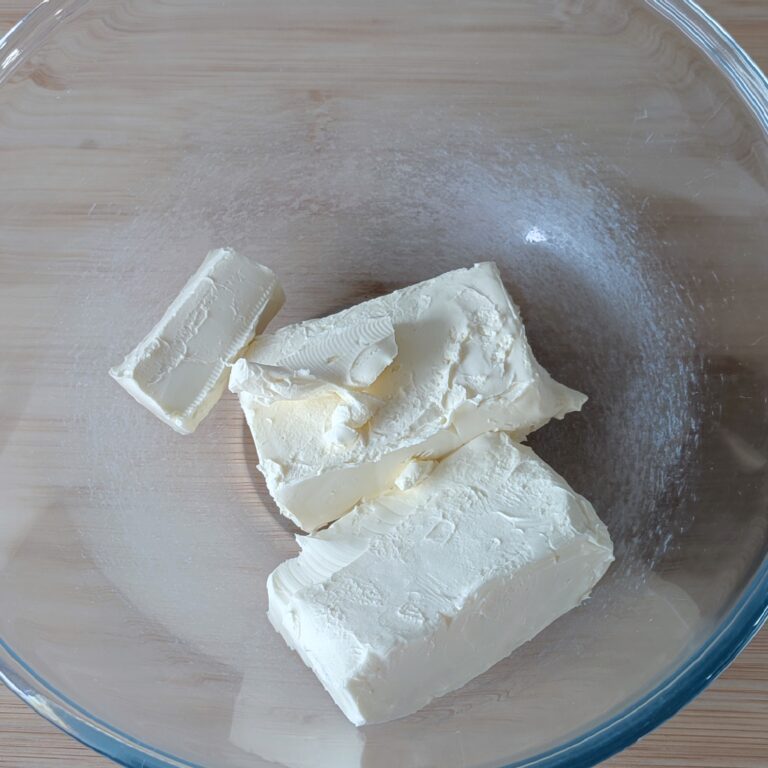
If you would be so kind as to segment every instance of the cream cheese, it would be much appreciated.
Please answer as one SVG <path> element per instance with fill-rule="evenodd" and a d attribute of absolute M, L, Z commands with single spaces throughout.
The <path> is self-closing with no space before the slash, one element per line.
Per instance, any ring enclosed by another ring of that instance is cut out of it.
<path fill-rule="evenodd" d="M 407 491 L 396 490 L 360 504 L 331 527 L 312 536 L 300 536 L 301 555 L 280 565 L 268 578 L 269 618 L 276 629 L 314 672 L 346 716 L 356 725 L 391 720 L 415 712 L 434 698 L 466 684 L 584 600 L 613 561 L 612 540 L 591 505 L 529 449 L 500 432 L 479 436 L 441 461 L 425 479 Z"/>
<path fill-rule="evenodd" d="M 403 491 L 408 490 L 420 482 L 429 475 L 437 464 L 437 462 L 432 460 L 417 460 L 415 459 L 408 462 L 402 471 L 395 480 L 395 487 Z"/>
<path fill-rule="evenodd" d="M 110 369 L 110 375 L 140 403 L 176 431 L 185 434 L 192 433 L 220 398 L 226 386 L 230 366 L 283 305 L 284 295 L 272 271 L 231 249 L 226 248 L 211 251 L 157 324 L 120 365 Z"/>
<path fill-rule="evenodd" d="M 520 440 L 546 422 L 581 407 L 586 397 L 554 381 L 535 359 L 527 341 L 520 314 L 508 296 L 494 263 L 482 263 L 417 284 L 324 318 L 303 322 L 257 338 L 233 371 L 230 388 L 238 393 L 260 457 L 260 469 L 280 510 L 306 531 L 313 531 L 341 516 L 363 498 L 371 498 L 389 489 L 411 459 L 438 459 L 485 431 L 507 430 Z"/>

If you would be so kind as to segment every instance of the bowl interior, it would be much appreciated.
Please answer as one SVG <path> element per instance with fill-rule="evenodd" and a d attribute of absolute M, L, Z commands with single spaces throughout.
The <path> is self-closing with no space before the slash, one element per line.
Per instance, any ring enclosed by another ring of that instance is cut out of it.
<path fill-rule="evenodd" d="M 64 5 L 79 11 L 22 60 L 0 86 L 0 573 L 0 638 L 49 690 L 168 760 L 227 768 L 280 764 L 292 768 L 361 768 L 522 764 L 595 728 L 665 680 L 709 638 L 746 589 L 768 551 L 768 259 L 768 151 L 764 132 L 732 83 L 694 44 L 647 4 L 630 0 L 481 0 L 457 5 L 431 0 L 291 0 L 183 1 L 118 0 Z M 179 437 L 131 401 L 105 373 L 151 327 L 207 250 L 223 244 L 255 254 L 279 274 L 289 299 L 275 326 L 315 316 L 475 261 L 495 260 L 524 315 L 535 353 L 557 378 L 591 396 L 583 412 L 534 435 L 532 446 L 595 504 L 617 544 L 617 563 L 590 601 L 466 687 L 402 721 L 360 729 L 351 726 L 266 621 L 265 576 L 296 551 L 292 527 L 277 515 L 256 468 L 257 459 L 236 401 L 229 394 L 193 437 Z"/>

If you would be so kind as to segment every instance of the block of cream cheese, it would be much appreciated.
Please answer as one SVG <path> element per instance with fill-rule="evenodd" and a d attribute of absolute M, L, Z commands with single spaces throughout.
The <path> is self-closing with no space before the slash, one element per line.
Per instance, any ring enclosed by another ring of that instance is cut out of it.
<path fill-rule="evenodd" d="M 421 482 L 406 491 L 394 490 L 374 500 L 364 501 L 330 527 L 314 535 L 297 537 L 302 550 L 299 556 L 280 565 L 268 578 L 269 620 L 311 669 L 350 721 L 357 725 L 391 720 L 415 712 L 436 697 L 463 686 L 587 598 L 614 558 L 609 533 L 588 501 L 571 490 L 564 480 L 527 448 L 514 442 L 506 433 L 496 432 L 479 436 L 439 462 Z"/>
<path fill-rule="evenodd" d="M 232 370 L 230 389 L 238 393 L 260 457 L 260 468 L 279 509 L 306 531 L 312 531 L 340 517 L 362 498 L 371 498 L 390 488 L 412 459 L 437 459 L 486 431 L 507 430 L 519 440 L 551 419 L 580 408 L 586 397 L 558 383 L 537 363 L 527 342 L 520 314 L 509 298 L 494 263 L 481 263 L 399 290 L 322 319 L 310 320 L 258 338 Z"/>
<path fill-rule="evenodd" d="M 283 305 L 284 295 L 272 271 L 231 249 L 226 248 L 211 251 L 157 324 L 120 365 L 110 369 L 110 375 L 140 403 L 182 435 L 192 433 L 220 398 L 226 386 L 230 366 Z"/>

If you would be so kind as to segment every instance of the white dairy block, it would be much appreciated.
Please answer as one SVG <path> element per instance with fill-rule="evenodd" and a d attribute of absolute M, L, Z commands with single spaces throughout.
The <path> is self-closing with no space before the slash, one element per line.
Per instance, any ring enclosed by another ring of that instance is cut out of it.
<path fill-rule="evenodd" d="M 504 432 L 480 435 L 438 463 L 431 473 L 409 491 L 396 490 L 358 505 L 349 514 L 316 535 L 296 537 L 302 549 L 299 556 L 280 565 L 268 578 L 269 617 L 273 625 L 316 675 L 349 720 L 358 725 L 395 719 L 415 712 L 436 697 L 463 686 L 587 598 L 614 558 L 610 536 L 588 501 L 571 490 L 565 481 L 526 447 L 517 444 Z"/>
<path fill-rule="evenodd" d="M 281 512 L 310 533 L 341 516 L 362 498 L 371 498 L 391 488 L 409 460 L 440 458 L 478 435 L 491 430 L 507 430 L 519 440 L 551 419 L 581 408 L 586 397 L 554 381 L 536 361 L 526 339 L 521 316 L 506 292 L 494 263 L 483 263 L 451 272 L 352 307 L 334 315 L 297 324 L 257 338 L 233 370 L 229 388 L 238 393 L 259 454 L 260 469 Z"/>
<path fill-rule="evenodd" d="M 110 370 L 110 375 L 140 403 L 179 433 L 192 433 L 221 397 L 228 379 L 228 368 L 275 315 L 284 302 L 283 292 L 272 271 L 231 249 L 225 248 L 210 252 L 153 329 L 121 363 Z"/>

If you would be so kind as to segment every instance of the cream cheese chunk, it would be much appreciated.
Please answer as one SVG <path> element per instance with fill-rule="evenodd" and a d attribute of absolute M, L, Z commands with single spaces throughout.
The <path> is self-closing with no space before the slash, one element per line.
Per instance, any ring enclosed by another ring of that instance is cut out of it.
<path fill-rule="evenodd" d="M 306 531 L 313 531 L 341 516 L 361 499 L 371 498 L 391 488 L 410 460 L 440 458 L 478 435 L 491 430 L 507 430 L 520 440 L 543 424 L 580 408 L 586 397 L 554 381 L 536 361 L 526 339 L 521 317 L 505 290 L 495 264 L 483 263 L 460 269 L 349 308 L 334 315 L 289 326 L 256 339 L 232 373 L 230 388 L 238 394 L 259 454 L 260 469 L 280 510 Z"/>
<path fill-rule="evenodd" d="M 357 725 L 395 719 L 415 712 L 436 697 L 463 686 L 587 598 L 614 558 L 610 537 L 591 505 L 528 448 L 517 444 L 504 432 L 480 435 L 438 463 L 429 475 L 408 491 L 396 490 L 357 505 L 349 514 L 316 535 L 297 537 L 302 550 L 299 556 L 280 565 L 268 578 L 269 619 L 291 648 L 299 653 L 350 721 Z"/>
<path fill-rule="evenodd" d="M 408 490 L 428 476 L 437 464 L 435 460 L 418 460 L 414 459 L 409 462 L 395 480 L 395 486 L 402 491 Z"/>
<path fill-rule="evenodd" d="M 192 433 L 218 401 L 226 387 L 230 366 L 274 316 L 283 304 L 284 294 L 272 271 L 231 249 L 225 248 L 211 251 L 157 324 L 120 365 L 110 369 L 110 375 L 140 403 L 180 434 Z"/>

